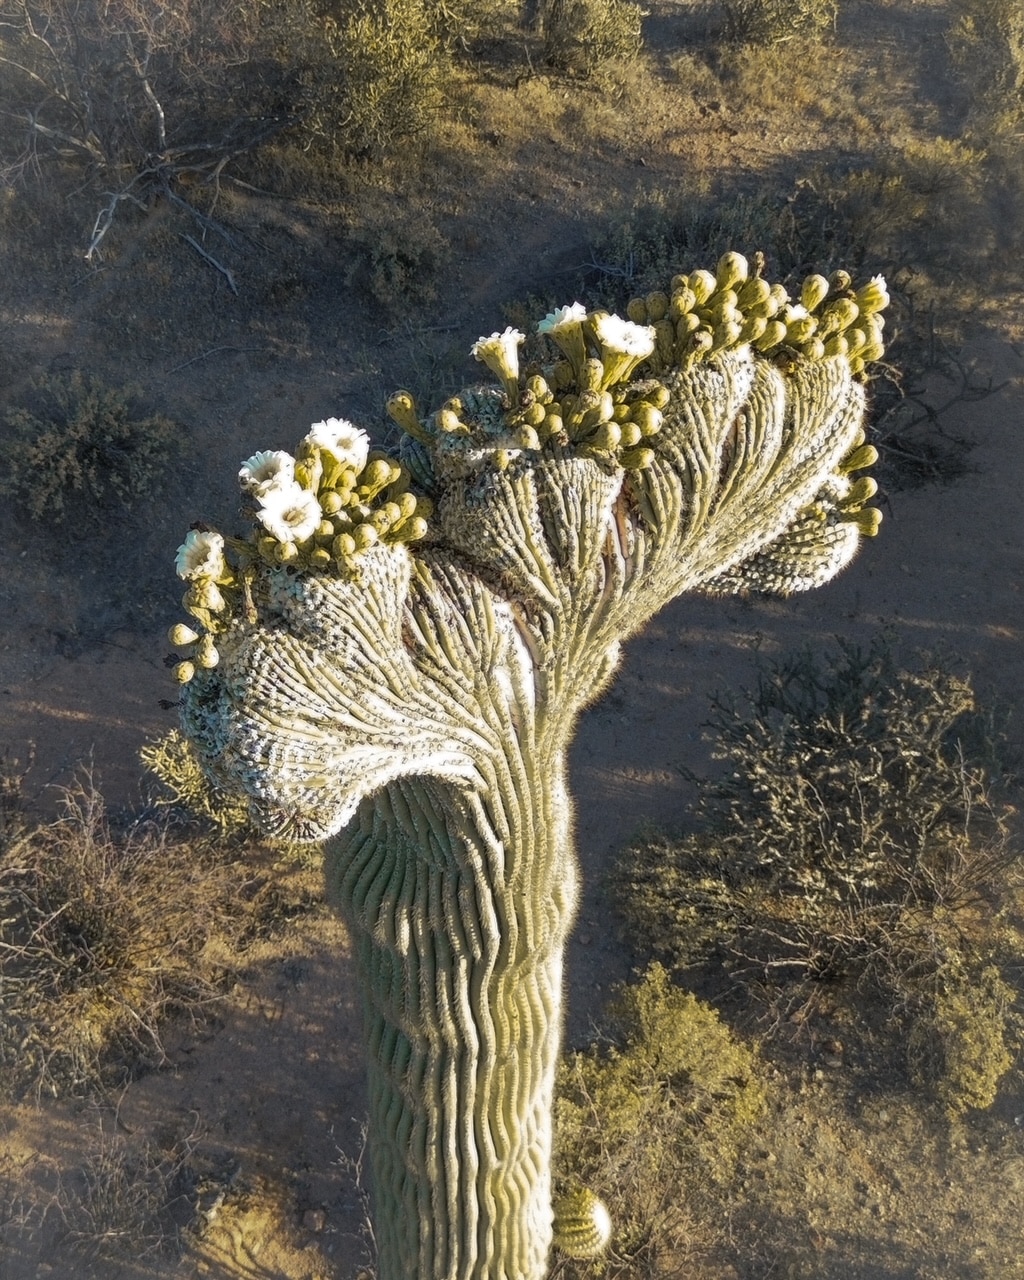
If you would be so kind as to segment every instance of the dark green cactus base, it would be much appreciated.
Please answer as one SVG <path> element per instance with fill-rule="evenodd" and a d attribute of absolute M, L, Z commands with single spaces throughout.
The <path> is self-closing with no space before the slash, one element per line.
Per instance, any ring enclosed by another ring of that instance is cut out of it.
<path fill-rule="evenodd" d="M 511 843 L 508 813 L 495 813 L 475 795 L 455 792 L 434 780 L 401 780 L 362 805 L 352 826 L 328 845 L 328 889 L 354 931 L 363 996 L 369 1059 L 370 1135 L 379 1280 L 535 1280 L 545 1274 L 552 1232 L 549 1168 L 553 1085 L 561 1018 L 563 948 L 574 910 L 576 875 L 569 828 L 569 809 L 559 771 L 547 771 L 547 786 L 530 803 L 530 847 Z"/>

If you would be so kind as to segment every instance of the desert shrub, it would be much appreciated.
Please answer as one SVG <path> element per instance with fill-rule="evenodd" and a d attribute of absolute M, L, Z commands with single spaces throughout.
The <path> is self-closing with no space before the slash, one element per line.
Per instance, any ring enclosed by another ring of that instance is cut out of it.
<path fill-rule="evenodd" d="M 66 1242 L 75 1253 L 93 1262 L 122 1259 L 180 1255 L 196 1218 L 196 1172 L 192 1165 L 193 1143 L 191 1136 L 163 1147 L 155 1143 L 100 1133 L 96 1148 L 80 1169 L 62 1179 L 56 1199 L 65 1224 Z"/>
<path fill-rule="evenodd" d="M 653 963 L 638 983 L 620 987 L 608 1012 L 609 1036 L 585 1051 L 567 1054 L 560 1066 L 556 1107 L 555 1171 L 560 1187 L 587 1186 L 613 1206 L 615 1218 L 614 1262 L 629 1265 L 671 1243 L 682 1250 L 698 1228 L 688 1213 L 699 1201 L 701 1187 L 728 1183 L 740 1152 L 766 1101 L 757 1073 L 757 1055 L 734 1036 L 711 1008 L 672 984 L 664 968 Z"/>
<path fill-rule="evenodd" d="M 48 825 L 28 829 L 4 849 L 0 862 L 0 1085 L 14 1095 L 26 1089 L 59 1094 L 122 1078 L 138 1067 L 163 1061 L 162 1027 L 169 1015 L 184 1013 L 197 1018 L 219 995 L 220 969 L 202 959 L 207 942 L 219 930 L 231 935 L 234 897 L 226 868 L 196 839 L 176 840 L 166 827 L 147 825 L 118 836 L 111 831 L 99 793 L 87 780 L 66 793 L 63 816 Z"/>
<path fill-rule="evenodd" d="M 628 922 L 655 952 L 680 967 L 713 961 L 775 1009 L 781 1003 L 807 999 L 810 984 L 841 981 L 876 994 L 895 1015 L 916 1017 L 950 974 L 962 969 L 972 983 L 992 964 L 997 942 L 980 922 L 978 906 L 996 907 L 1021 856 L 1008 834 L 1005 810 L 993 800 L 979 744 L 985 742 L 969 681 L 931 662 L 915 673 L 897 667 L 889 644 L 883 638 L 864 649 L 847 643 L 824 661 L 807 652 L 761 667 L 756 688 L 741 700 L 713 699 L 714 756 L 725 763 L 721 776 L 696 782 L 702 831 L 679 839 L 646 837 L 623 857 L 613 878 Z M 947 1046 L 943 1060 L 953 1067 L 969 1053 Z M 952 1037 L 958 1024 L 946 1019 Z"/>
<path fill-rule="evenodd" d="M 987 1109 L 995 1100 L 999 1084 L 1014 1062 L 1007 1037 L 1007 1010 L 1014 1004 L 1015 994 L 993 965 L 968 970 L 955 958 L 939 970 L 931 984 L 932 990 L 918 1001 L 911 1020 L 907 1043 L 908 1064 L 913 1082 L 934 1092 L 952 1119 L 973 1108 Z"/>
<path fill-rule="evenodd" d="M 3 472 L 0 487 L 36 520 L 73 517 L 95 522 L 109 518 L 112 503 L 126 508 L 150 496 L 164 478 L 169 463 L 180 448 L 180 430 L 167 418 L 158 414 L 143 415 L 137 407 L 139 394 L 131 388 L 112 388 L 77 370 L 69 375 L 46 376 L 36 383 L 28 405 L 8 411 L 4 422 L 10 438 L 0 444 Z"/>
<path fill-rule="evenodd" d="M 144 745 L 139 752 L 143 765 L 154 775 L 164 792 L 155 802 L 160 807 L 178 806 L 189 816 L 210 824 L 222 839 L 251 834 L 246 801 L 228 795 L 214 788 L 202 770 L 193 744 L 177 730 L 171 730 L 160 738 Z"/>
<path fill-rule="evenodd" d="M 952 63 L 967 92 L 969 104 L 969 117 L 974 125 L 984 130 L 1003 131 L 1016 128 L 1024 112 L 1024 10 L 1016 0 L 954 0 L 947 40 Z"/>
<path fill-rule="evenodd" d="M 427 302 L 436 296 L 439 275 L 449 256 L 449 245 L 439 231 L 424 218 L 412 220 L 384 212 L 375 217 L 364 227 L 352 232 L 348 244 L 356 255 L 348 273 L 349 282 L 386 310 L 405 314 L 411 304 Z"/>
<path fill-rule="evenodd" d="M 424 0 L 360 0 L 340 17 L 323 17 L 318 24 L 315 49 L 302 72 L 302 89 L 305 107 L 299 132 L 317 146 L 342 153 L 372 157 L 387 151 L 397 142 L 425 131 L 436 118 L 444 102 L 447 60 Z"/>
<path fill-rule="evenodd" d="M 728 41 L 748 43 L 775 44 L 797 37 L 815 36 L 834 29 L 839 9 L 837 0 L 723 0 L 723 36 Z"/>
<path fill-rule="evenodd" d="M 643 48 L 642 26 L 643 12 L 640 6 L 623 0 L 550 0 L 544 5 L 542 58 L 545 64 L 557 70 L 587 78 L 605 64 L 635 58 Z"/>

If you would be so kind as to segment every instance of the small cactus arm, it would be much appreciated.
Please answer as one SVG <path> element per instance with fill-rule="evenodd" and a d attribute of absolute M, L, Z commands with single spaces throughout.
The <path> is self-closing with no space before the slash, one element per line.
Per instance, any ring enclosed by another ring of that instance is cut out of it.
<path fill-rule="evenodd" d="M 630 303 L 628 320 L 565 306 L 540 323 L 552 359 L 520 373 L 520 334 L 508 329 L 473 346 L 498 383 L 465 391 L 425 418 L 405 392 L 393 396 L 388 411 L 404 432 L 398 458 L 370 452 L 368 436 L 342 419 L 317 423 L 295 453 L 257 453 L 240 470 L 254 532 L 232 540 L 199 525 L 177 554 L 191 624 L 174 627 L 184 726 L 213 782 L 247 799 L 269 832 L 326 842 L 328 886 L 354 932 L 368 1046 L 375 1226 L 381 1280 L 541 1280 L 553 1242 L 577 1257 L 598 1254 L 611 1232 L 604 1206 L 578 1187 L 551 1208 L 552 1092 L 560 1037 L 563 952 L 578 893 L 565 757 L 580 711 L 611 679 L 621 642 L 680 592 L 800 591 L 831 579 L 877 529 L 873 481 L 856 475 L 876 459 L 863 434 L 865 366 L 880 357 L 885 285 L 878 277 L 857 291 L 846 273 L 808 278 L 797 302 L 737 254 L 726 254 L 716 270 L 675 277 L 669 290 Z"/>

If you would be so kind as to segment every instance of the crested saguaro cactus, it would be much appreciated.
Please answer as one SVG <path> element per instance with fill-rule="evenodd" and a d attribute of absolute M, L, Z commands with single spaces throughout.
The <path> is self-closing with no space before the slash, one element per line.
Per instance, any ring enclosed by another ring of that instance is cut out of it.
<path fill-rule="evenodd" d="M 541 1280 L 553 1242 L 580 1256 L 598 1253 L 611 1228 L 604 1207 L 579 1187 L 551 1208 L 552 1091 L 560 1036 L 563 951 L 578 893 L 565 757 L 579 713 L 611 680 L 622 641 L 680 592 L 798 591 L 825 582 L 850 561 L 862 536 L 877 532 L 873 481 L 853 476 L 876 460 L 863 432 L 865 365 L 880 357 L 885 285 L 879 277 L 855 291 L 847 273 L 809 277 L 797 302 L 734 252 L 709 271 L 675 277 L 669 290 L 630 303 L 628 320 L 570 305 L 538 325 L 550 342 L 550 362 L 519 372 L 520 334 L 508 329 L 473 346 L 498 383 L 468 390 L 425 417 L 405 392 L 393 396 L 388 411 L 405 432 L 398 458 L 370 452 L 367 435 L 342 419 L 316 424 L 296 453 L 257 453 L 240 471 L 255 527 L 234 540 L 197 525 L 177 556 L 194 625 L 171 630 L 192 655 L 178 663 L 184 727 L 214 783 L 245 796 L 268 831 L 326 843 L 328 884 L 354 932 L 365 1008 L 375 1223 L 381 1280 Z"/>

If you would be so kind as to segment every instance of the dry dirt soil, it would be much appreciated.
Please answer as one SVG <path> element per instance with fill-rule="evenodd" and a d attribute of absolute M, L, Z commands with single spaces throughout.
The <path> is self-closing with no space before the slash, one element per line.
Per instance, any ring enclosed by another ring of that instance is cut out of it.
<path fill-rule="evenodd" d="M 172 555 L 192 519 L 230 524 L 238 462 L 258 448 L 291 447 L 315 419 L 350 416 L 382 436 L 384 395 L 402 384 L 435 396 L 473 373 L 465 352 L 478 335 L 504 326 L 503 304 L 581 278 L 597 228 L 641 203 L 722 181 L 750 190 L 845 151 L 866 155 L 907 137 L 956 136 L 957 100 L 945 77 L 941 4 L 844 3 L 835 45 L 824 51 L 793 44 L 731 84 L 694 51 L 694 5 L 651 3 L 646 59 L 606 82 L 579 84 L 552 76 L 483 75 L 462 117 L 375 175 L 340 173 L 333 203 L 277 199 L 227 188 L 220 214 L 239 237 L 231 262 L 239 292 L 184 244 L 167 208 L 123 218 L 99 263 L 80 260 L 88 226 L 57 225 L 0 280 L 3 403 L 11 406 L 38 373 L 79 367 L 141 386 L 147 402 L 180 423 L 186 451 L 145 508 L 81 529 L 31 525 L 13 509 L 1 513 L 0 744 L 22 760 L 34 748 L 27 795 L 44 815 L 81 761 L 90 760 L 114 814 L 144 805 L 138 749 L 174 725 L 164 631 L 179 616 Z M 168 1035 L 168 1062 L 112 1096 L 0 1106 L 8 1207 L 33 1188 L 54 1195 L 50 1211 L 0 1241 L 2 1278 L 351 1280 L 367 1262 L 363 1201 L 355 1174 L 364 1105 L 356 993 L 344 930 L 324 908 L 311 909 L 249 950 L 234 986 L 200 1031 L 184 1027 Z M 953 481 L 885 492 L 883 532 L 839 580 L 809 596 L 782 601 L 680 599 L 627 647 L 615 687 L 584 717 L 571 759 L 586 890 L 568 969 L 569 1040 L 583 1042 L 612 983 L 627 977 L 636 956 L 621 942 L 600 881 L 613 856 L 644 822 L 678 827 L 692 798 L 680 769 L 708 765 L 701 727 L 711 690 L 749 685 L 757 656 L 893 629 L 905 649 L 943 647 L 972 672 L 981 700 L 1008 718 L 1011 745 L 1024 748 L 1024 326 L 1019 297 L 1005 295 L 994 317 L 965 317 L 959 357 L 994 394 L 948 407 L 941 426 L 972 441 L 968 472 Z M 1006 1280 L 1024 1275 L 1024 1092 L 1015 1076 L 990 1111 L 949 1128 L 894 1084 L 858 1097 L 844 1083 L 841 1057 L 822 1058 L 809 1043 L 802 1066 L 780 1083 L 770 1128 L 743 1181 L 761 1208 L 761 1226 L 744 1240 L 722 1230 L 709 1254 L 679 1263 L 684 1276 Z M 203 1226 L 178 1257 L 136 1245 L 120 1258 L 74 1248 L 58 1209 L 60 1185 L 73 1182 L 90 1157 L 148 1143 L 151 1150 L 187 1151 L 202 1180 Z M 414 235 L 426 220 L 450 246 L 432 298 L 375 302 L 352 276 L 353 238 L 380 217 Z M 316 869 L 282 863 L 281 876 L 317 893 Z M 934 405 L 955 397 L 955 385 L 934 374 L 926 392 Z M 763 77 L 765 109 L 752 88 Z"/>

